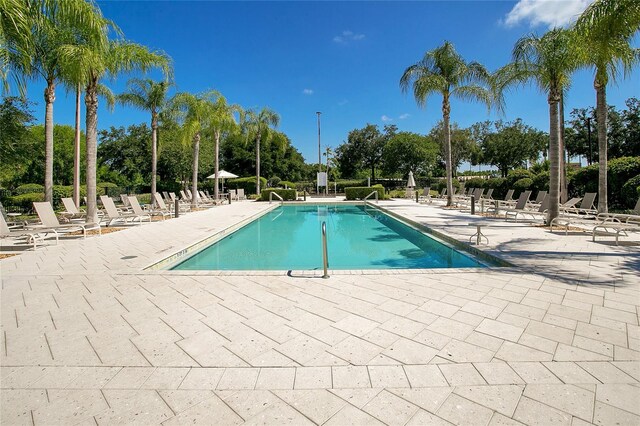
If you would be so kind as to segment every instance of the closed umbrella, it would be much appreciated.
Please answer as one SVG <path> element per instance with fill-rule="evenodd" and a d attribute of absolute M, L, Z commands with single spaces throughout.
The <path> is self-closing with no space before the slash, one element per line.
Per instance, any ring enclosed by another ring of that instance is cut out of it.
<path fill-rule="evenodd" d="M 412 170 L 411 172 L 410 170 L 408 177 L 407 187 L 409 187 L 414 188 L 416 185 Z"/>

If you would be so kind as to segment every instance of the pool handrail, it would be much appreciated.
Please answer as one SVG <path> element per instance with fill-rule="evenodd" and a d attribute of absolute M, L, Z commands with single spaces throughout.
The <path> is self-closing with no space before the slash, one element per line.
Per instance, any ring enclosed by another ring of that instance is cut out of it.
<path fill-rule="evenodd" d="M 366 203 L 367 199 L 371 197 L 373 195 L 375 195 L 376 203 L 377 204 L 379 204 L 378 193 L 378 191 L 373 191 L 365 197 L 363 201 L 364 201 L 366 205 Z"/>
<path fill-rule="evenodd" d="M 328 271 L 328 258 L 327 243 L 326 226 L 326 222 L 323 221 L 322 224 L 321 228 L 322 232 L 323 258 L 323 274 L 322 278 L 324 279 L 328 279 L 329 278 Z"/>
<path fill-rule="evenodd" d="M 271 205 L 273 196 L 274 195 L 281 201 L 281 205 L 283 205 L 284 200 L 283 199 L 280 195 L 272 191 L 271 191 L 269 195 L 269 202 Z"/>

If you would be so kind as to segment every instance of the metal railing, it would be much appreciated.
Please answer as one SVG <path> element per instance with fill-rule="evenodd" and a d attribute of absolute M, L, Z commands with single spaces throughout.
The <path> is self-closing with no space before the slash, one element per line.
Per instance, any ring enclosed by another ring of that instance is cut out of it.
<path fill-rule="evenodd" d="M 272 199 L 274 195 L 281 201 L 281 206 L 283 203 L 283 198 L 278 194 L 274 192 L 270 192 L 269 195 L 269 203 L 270 205 L 272 203 Z"/>
<path fill-rule="evenodd" d="M 322 278 L 326 279 L 329 278 L 328 271 L 328 256 L 327 245 L 326 226 L 326 222 L 322 222 L 322 227 L 321 225 L 322 232 L 323 266 L 323 274 Z"/>
<path fill-rule="evenodd" d="M 366 200 L 370 198 L 373 195 L 375 195 L 376 204 L 379 204 L 379 198 L 378 200 L 379 194 L 378 196 L 378 191 L 372 191 L 370 194 L 365 197 L 363 201 L 364 201 L 366 205 Z"/>

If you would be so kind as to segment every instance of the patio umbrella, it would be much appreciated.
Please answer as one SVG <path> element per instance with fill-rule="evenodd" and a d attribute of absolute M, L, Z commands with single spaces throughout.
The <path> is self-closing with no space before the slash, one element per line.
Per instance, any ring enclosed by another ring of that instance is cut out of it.
<path fill-rule="evenodd" d="M 411 187 L 412 188 L 416 186 L 416 185 L 412 170 L 411 172 L 410 170 L 408 177 L 407 187 Z"/>
<path fill-rule="evenodd" d="M 218 176 L 222 181 L 222 189 L 224 189 L 224 179 L 227 178 L 237 178 L 238 176 L 232 173 L 228 172 L 224 170 L 219 170 L 218 172 Z M 207 179 L 215 179 L 216 176 L 215 173 L 207 177 Z"/>

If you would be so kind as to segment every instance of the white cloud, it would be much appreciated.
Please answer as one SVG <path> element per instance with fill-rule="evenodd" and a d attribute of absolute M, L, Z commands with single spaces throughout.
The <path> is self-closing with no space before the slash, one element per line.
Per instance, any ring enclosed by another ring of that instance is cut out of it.
<path fill-rule="evenodd" d="M 338 102 L 339 107 L 340 106 L 346 105 L 349 101 L 346 99 L 344 99 Z"/>
<path fill-rule="evenodd" d="M 385 115 L 382 115 L 381 120 L 384 122 L 389 122 L 393 120 L 392 118 Z"/>
<path fill-rule="evenodd" d="M 302 93 L 305 95 L 312 95 L 314 94 L 314 90 L 306 88 L 304 89 L 303 89 Z"/>
<path fill-rule="evenodd" d="M 502 22 L 508 27 L 512 27 L 524 22 L 528 22 L 531 28 L 543 25 L 549 28 L 566 26 L 575 21 L 578 17 L 594 0 L 519 0 L 512 10 L 507 14 Z"/>
<path fill-rule="evenodd" d="M 403 120 L 409 118 L 411 115 L 407 113 L 406 113 L 399 115 L 399 119 Z"/>
<path fill-rule="evenodd" d="M 364 34 L 360 34 L 354 33 L 350 30 L 346 30 L 341 33 L 341 34 L 334 37 L 333 36 L 333 41 L 337 43 L 344 44 L 346 44 L 353 41 L 360 41 L 364 39 L 365 35 Z"/>

